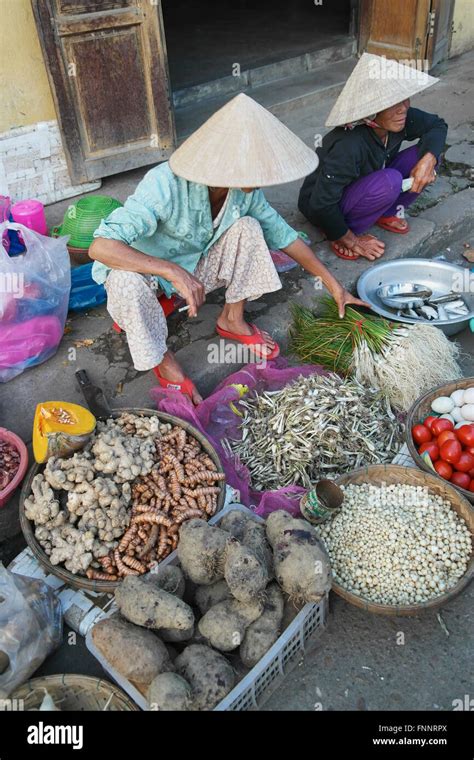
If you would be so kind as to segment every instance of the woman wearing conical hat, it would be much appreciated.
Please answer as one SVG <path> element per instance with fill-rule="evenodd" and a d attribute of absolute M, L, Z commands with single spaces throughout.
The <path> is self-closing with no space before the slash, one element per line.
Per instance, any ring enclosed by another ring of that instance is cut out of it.
<path fill-rule="evenodd" d="M 260 188 L 296 180 L 310 174 L 319 163 L 315 153 L 268 111 L 242 93 L 217 112 L 176 150 L 171 159 L 148 172 L 124 205 L 102 221 L 95 233 L 90 255 L 94 259 L 93 276 L 96 281 L 105 283 L 108 310 L 114 320 L 125 332 L 135 368 L 140 371 L 153 369 L 161 386 L 175 389 L 189 395 L 196 404 L 201 398 L 193 383 L 184 373 L 166 344 L 167 332 L 166 319 L 155 292 L 159 287 L 168 296 L 176 292 L 186 300 L 191 318 L 195 316 L 207 293 L 225 286 L 225 304 L 217 320 L 216 329 L 219 336 L 245 344 L 255 357 L 269 359 L 278 356 L 279 348 L 271 336 L 244 319 L 245 302 L 282 288 L 269 249 L 282 249 L 312 275 L 319 277 L 338 303 L 341 316 L 347 303 L 361 303 L 344 289 L 297 234 L 267 202 Z"/>
<path fill-rule="evenodd" d="M 322 140 L 322 146 L 317 149 L 319 164 L 316 170 L 306 178 L 300 191 L 298 206 L 303 214 L 326 234 L 336 255 L 348 259 L 366 258 L 374 261 L 384 254 L 384 243 L 366 232 L 375 224 L 394 233 L 403 234 L 410 230 L 403 213 L 425 187 L 435 180 L 437 161 L 445 143 L 447 124 L 439 117 L 410 106 L 410 98 L 438 81 L 425 73 L 382 57 L 364 53 L 350 76 L 329 115 L 325 126 L 334 127 Z M 415 146 L 400 150 L 403 140 L 419 140 Z"/>

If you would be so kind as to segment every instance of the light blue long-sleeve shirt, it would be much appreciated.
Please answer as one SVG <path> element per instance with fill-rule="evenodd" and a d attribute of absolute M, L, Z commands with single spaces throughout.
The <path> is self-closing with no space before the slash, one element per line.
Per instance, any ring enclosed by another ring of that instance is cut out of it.
<path fill-rule="evenodd" d="M 249 216 L 259 220 L 268 248 L 285 248 L 297 239 L 298 233 L 270 206 L 260 188 L 246 194 L 241 189 L 230 189 L 224 211 L 216 230 L 213 225 L 207 185 L 190 182 L 174 174 L 166 161 L 148 172 L 122 207 L 116 209 L 102 222 L 93 236 L 121 241 L 146 254 L 174 262 L 190 272 L 194 272 L 199 260 L 233 223 L 241 217 Z M 95 260 L 91 275 L 97 283 L 104 283 L 110 268 Z M 174 289 L 169 281 L 158 277 L 159 285 L 169 297 Z"/>

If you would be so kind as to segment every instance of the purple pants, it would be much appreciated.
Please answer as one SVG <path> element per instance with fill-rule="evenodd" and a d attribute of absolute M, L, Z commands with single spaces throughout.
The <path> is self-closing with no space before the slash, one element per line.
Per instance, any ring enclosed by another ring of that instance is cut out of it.
<path fill-rule="evenodd" d="M 413 167 L 419 160 L 416 146 L 412 146 L 398 153 L 394 160 L 385 168 L 371 173 L 353 182 L 345 188 L 339 206 L 350 229 L 356 234 L 361 234 L 365 232 L 382 216 L 396 216 L 399 206 L 408 207 L 418 197 L 418 193 L 401 191 L 402 180 L 408 178 Z"/>

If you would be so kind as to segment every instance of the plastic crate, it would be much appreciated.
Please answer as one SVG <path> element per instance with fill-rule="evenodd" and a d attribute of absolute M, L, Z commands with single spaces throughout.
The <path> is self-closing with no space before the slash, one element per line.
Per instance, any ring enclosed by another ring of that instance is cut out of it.
<path fill-rule="evenodd" d="M 240 680 L 229 694 L 215 707 L 213 711 L 245 711 L 259 709 L 281 683 L 325 627 L 327 618 L 328 604 L 327 594 L 319 603 L 307 603 L 260 661 Z M 130 682 L 117 672 L 95 647 L 90 629 L 86 637 L 86 646 L 101 664 L 104 669 L 133 700 L 144 710 L 148 710 L 147 700 Z M 208 524 L 218 524 L 226 513 L 233 510 L 248 512 L 259 522 L 265 521 L 242 504 L 230 504 L 212 518 Z M 178 564 L 178 559 L 175 552 L 160 564 L 160 568 L 167 564 Z M 109 617 L 117 610 L 114 606 L 101 617 Z"/>

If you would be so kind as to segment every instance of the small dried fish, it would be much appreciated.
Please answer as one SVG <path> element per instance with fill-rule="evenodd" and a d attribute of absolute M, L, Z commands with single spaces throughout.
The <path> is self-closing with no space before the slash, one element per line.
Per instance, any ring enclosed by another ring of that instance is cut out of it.
<path fill-rule="evenodd" d="M 323 475 L 337 475 L 363 465 L 391 461 L 398 450 L 402 439 L 403 426 L 394 415 L 387 398 L 378 391 L 362 385 L 354 379 L 345 380 L 334 374 L 326 376 L 314 375 L 305 378 L 301 377 L 281 390 L 259 394 L 241 401 L 240 405 L 243 411 L 240 441 L 223 441 L 226 451 L 231 451 L 238 462 L 244 464 L 250 472 L 253 487 L 260 490 L 268 490 L 296 483 L 308 486 Z"/>

